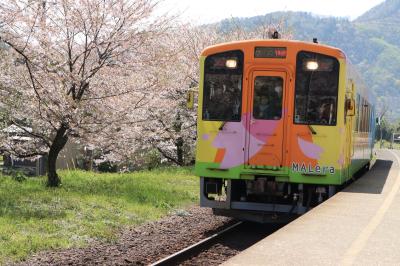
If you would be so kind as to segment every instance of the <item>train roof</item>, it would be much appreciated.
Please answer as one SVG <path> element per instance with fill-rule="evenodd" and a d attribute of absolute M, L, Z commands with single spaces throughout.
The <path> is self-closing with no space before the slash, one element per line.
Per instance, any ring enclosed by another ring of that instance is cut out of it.
<path fill-rule="evenodd" d="M 206 56 L 218 53 L 229 50 L 245 50 L 249 49 L 252 50 L 256 47 L 262 46 L 279 47 L 287 47 L 288 50 L 296 50 L 294 51 L 305 50 L 312 51 L 333 56 L 340 59 L 346 59 L 345 53 L 338 48 L 318 43 L 307 42 L 301 41 L 292 40 L 274 39 L 269 39 L 267 40 L 247 40 L 239 41 L 224 43 L 219 44 L 208 47 L 202 51 L 201 55 Z"/>

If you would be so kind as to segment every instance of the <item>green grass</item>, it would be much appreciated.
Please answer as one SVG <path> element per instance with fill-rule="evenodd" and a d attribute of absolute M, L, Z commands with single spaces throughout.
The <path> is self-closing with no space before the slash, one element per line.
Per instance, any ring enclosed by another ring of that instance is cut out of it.
<path fill-rule="evenodd" d="M 388 148 L 399 149 L 400 151 L 400 143 L 396 142 L 397 143 L 393 143 L 393 145 L 391 148 L 391 143 L 389 141 L 383 140 L 382 143 L 382 148 Z M 380 148 L 380 141 L 376 141 L 374 145 L 375 150 Z"/>
<path fill-rule="evenodd" d="M 157 219 L 168 213 L 198 201 L 198 178 L 192 175 L 191 170 L 182 168 L 145 171 L 127 174 L 102 174 L 80 171 L 59 171 L 63 183 L 61 188 L 53 189 L 45 188 L 45 178 L 29 178 L 23 182 L 18 182 L 7 176 L 0 176 L 0 264 L 24 259 L 31 254 L 42 250 L 83 246 L 88 244 L 91 240 L 114 241 L 122 228 L 126 226 L 135 225 L 148 221 Z"/>

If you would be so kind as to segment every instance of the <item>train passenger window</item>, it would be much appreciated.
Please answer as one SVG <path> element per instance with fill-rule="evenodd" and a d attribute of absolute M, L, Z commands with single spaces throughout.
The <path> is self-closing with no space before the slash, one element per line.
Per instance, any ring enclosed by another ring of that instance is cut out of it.
<path fill-rule="evenodd" d="M 255 80 L 254 88 L 253 111 L 253 117 L 257 119 L 270 120 L 280 120 L 282 115 L 282 106 L 283 84 L 283 80 L 281 77 L 263 76 L 258 76 Z"/>
<path fill-rule="evenodd" d="M 295 101 L 295 107 L 294 124 L 322 125 L 327 125 L 331 126 L 336 125 L 337 115 L 338 82 L 339 78 L 339 63 L 336 58 L 316 53 L 303 51 L 298 53 L 297 57 L 296 76 Z"/>
<path fill-rule="evenodd" d="M 363 110 L 361 115 L 363 123 L 361 127 L 361 132 L 369 132 L 370 128 L 371 114 L 371 110 L 369 102 L 363 98 L 363 102 L 362 109 Z"/>
<path fill-rule="evenodd" d="M 243 52 L 239 51 L 231 51 L 217 54 L 207 57 L 205 63 L 205 73 L 203 95 L 203 101 L 202 116 L 203 120 L 216 121 L 240 121 L 241 117 L 242 93 Z"/>
<path fill-rule="evenodd" d="M 365 100 L 366 99 L 362 98 L 361 113 L 361 130 L 359 131 L 363 132 L 367 131 L 365 130 L 366 126 L 366 110 L 365 105 L 366 107 Z"/>

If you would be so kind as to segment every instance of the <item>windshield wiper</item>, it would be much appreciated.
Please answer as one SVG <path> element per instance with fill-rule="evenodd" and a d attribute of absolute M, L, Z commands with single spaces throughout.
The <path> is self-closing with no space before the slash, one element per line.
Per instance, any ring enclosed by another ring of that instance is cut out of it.
<path fill-rule="evenodd" d="M 313 135 L 316 135 L 317 133 L 312 127 L 312 126 L 308 124 L 308 126 L 310 130 Z"/>
<path fill-rule="evenodd" d="M 223 130 L 225 125 L 227 122 L 228 121 L 223 121 L 223 122 L 219 128 L 219 131 Z"/>

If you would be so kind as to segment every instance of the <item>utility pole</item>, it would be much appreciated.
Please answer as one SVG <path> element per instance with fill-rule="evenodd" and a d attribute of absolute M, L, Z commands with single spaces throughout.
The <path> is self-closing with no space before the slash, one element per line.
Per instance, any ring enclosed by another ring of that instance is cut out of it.
<path fill-rule="evenodd" d="M 382 117 L 380 117 L 379 125 L 380 129 L 380 147 L 382 150 L 383 142 L 382 137 L 383 133 L 381 132 L 383 132 L 382 127 Z"/>
<path fill-rule="evenodd" d="M 381 116 L 380 114 L 378 123 L 380 128 L 380 147 L 382 150 L 383 144 L 383 138 L 382 140 L 383 131 L 382 126 L 383 118 L 388 109 L 388 107 L 384 107 L 384 109 L 382 111 Z"/>
<path fill-rule="evenodd" d="M 394 133 L 392 133 L 391 141 L 390 148 L 391 149 L 393 149 L 394 137 Z"/>

